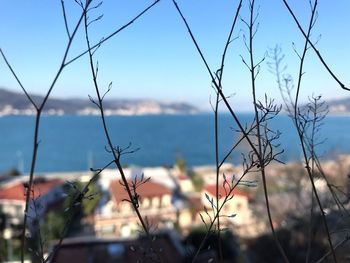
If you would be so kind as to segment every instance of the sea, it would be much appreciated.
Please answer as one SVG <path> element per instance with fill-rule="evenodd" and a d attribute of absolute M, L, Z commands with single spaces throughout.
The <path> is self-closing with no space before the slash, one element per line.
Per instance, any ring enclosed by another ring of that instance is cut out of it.
<path fill-rule="evenodd" d="M 214 114 L 207 113 L 194 115 L 155 115 L 133 116 L 110 116 L 106 117 L 108 127 L 114 146 L 124 150 L 120 160 L 123 166 L 173 166 L 177 157 L 183 158 L 187 166 L 210 165 L 215 164 L 214 121 Z M 92 168 L 97 169 L 102 167 L 112 160 L 111 154 L 107 149 L 107 143 L 100 116 L 81 116 L 66 115 L 62 116 L 42 116 L 39 133 L 39 145 L 36 172 L 84 171 Z M 22 173 L 29 172 L 32 155 L 35 116 L 5 116 L 0 118 L 0 174 L 11 169 L 16 169 Z M 315 137 L 319 144 L 316 149 L 319 156 L 325 159 L 333 158 L 338 154 L 350 154 L 350 116 L 332 116 L 326 117 L 321 128 Z M 301 160 L 302 156 L 297 134 L 292 122 L 288 116 L 281 114 L 274 119 L 270 121 L 270 129 L 281 133 L 279 138 L 273 142 L 277 147 L 275 152 L 283 152 L 277 157 L 284 162 Z M 237 127 L 229 114 L 220 114 L 219 119 L 219 155 L 222 159 L 241 135 L 237 131 Z M 247 151 L 247 145 L 243 142 L 237 150 L 233 152 L 227 160 L 228 163 L 239 164 L 242 160 L 242 152 Z M 240 113 L 239 117 L 242 123 L 248 126 L 254 117 L 252 113 Z"/>

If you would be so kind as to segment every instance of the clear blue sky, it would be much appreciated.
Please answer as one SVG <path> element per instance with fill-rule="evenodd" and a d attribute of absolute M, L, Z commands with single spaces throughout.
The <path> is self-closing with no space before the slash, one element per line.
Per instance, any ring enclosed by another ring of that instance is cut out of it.
<path fill-rule="evenodd" d="M 99 77 L 101 88 L 106 87 L 113 80 L 113 88 L 109 96 L 115 98 L 152 98 L 170 101 L 178 100 L 191 102 L 205 109 L 209 108 L 209 95 L 213 94 L 210 83 L 210 79 L 183 25 L 170 0 L 162 0 L 155 7 L 130 27 L 102 46 L 96 55 L 100 66 Z M 1 0 L 0 17 L 0 45 L 26 87 L 30 92 L 44 94 L 58 68 L 67 40 L 59 0 Z M 192 27 L 194 33 L 213 70 L 218 68 L 226 36 L 238 1 L 228 0 L 179 0 L 178 2 Z M 319 16 L 313 35 L 314 40 L 321 33 L 322 37 L 317 46 L 336 74 L 349 86 L 350 36 L 350 0 L 319 0 Z M 259 26 L 255 44 L 257 60 L 262 57 L 268 48 L 280 44 L 286 54 L 286 62 L 290 74 L 296 76 L 298 59 L 292 48 L 293 41 L 300 50 L 305 42 L 281 0 L 257 0 L 260 7 Z M 232 43 L 227 58 L 226 76 L 224 82 L 226 95 L 235 94 L 231 99 L 237 110 L 249 110 L 248 106 L 251 101 L 248 71 L 242 63 L 239 55 L 247 57 L 247 52 L 244 48 L 242 35 L 247 31 L 243 24 L 239 22 L 235 35 L 241 37 Z M 105 0 L 102 6 L 90 16 L 104 15 L 103 19 L 91 27 L 91 36 L 93 41 L 97 41 L 125 23 L 152 1 L 134 0 Z M 52 95 L 57 97 L 86 97 L 94 94 L 86 56 L 65 69 L 54 90 Z M 306 63 L 304 83 L 302 95 L 304 99 L 311 94 L 323 94 L 326 99 L 350 96 L 350 93 L 341 90 L 325 71 L 311 49 Z M 266 64 L 263 64 L 260 76 L 257 80 L 257 88 L 260 96 L 266 93 L 276 99 L 280 98 L 273 76 L 268 72 Z M 290 4 L 305 27 L 310 13 L 308 0 L 289 0 Z M 0 60 L 0 86 L 19 91 L 18 86 L 2 60 Z M 73 0 L 65 0 L 71 29 L 79 14 L 79 8 Z M 85 49 L 84 34 L 80 30 L 69 57 L 72 57 Z M 244 1 L 242 17 L 248 19 L 248 1 Z"/>

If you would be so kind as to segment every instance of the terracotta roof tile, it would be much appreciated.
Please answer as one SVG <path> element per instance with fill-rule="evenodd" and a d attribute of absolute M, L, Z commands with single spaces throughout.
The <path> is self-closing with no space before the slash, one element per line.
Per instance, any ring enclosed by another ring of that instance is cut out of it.
<path fill-rule="evenodd" d="M 185 180 L 190 179 L 188 176 L 182 173 L 177 177 L 179 180 Z"/>
<path fill-rule="evenodd" d="M 158 183 L 152 182 L 153 181 L 149 181 L 144 184 L 140 185 L 137 189 L 137 194 L 142 198 L 140 199 L 144 198 L 159 197 L 164 195 L 171 194 L 171 190 L 168 188 Z M 128 201 L 129 197 L 126 191 L 119 181 L 116 180 L 111 182 L 110 187 L 110 191 L 114 198 L 117 202 L 120 202 L 126 199 L 127 199 Z M 129 182 L 130 186 L 131 182 Z"/>
<path fill-rule="evenodd" d="M 206 192 L 214 197 L 216 196 L 216 185 L 208 185 L 204 187 L 204 189 Z M 241 190 L 242 189 L 235 188 L 233 191 L 233 195 L 244 196 L 250 198 L 249 194 L 248 193 Z M 226 192 L 223 186 L 221 184 L 219 187 L 219 194 L 220 198 L 221 198 L 225 197 L 226 193 Z M 227 186 L 227 191 L 229 190 Z"/>
<path fill-rule="evenodd" d="M 52 262 L 60 263 L 73 262 L 78 263 L 93 262 L 97 263 L 114 262 L 134 263 L 135 262 L 158 262 L 149 257 L 145 258 L 144 249 L 141 249 L 150 241 L 145 237 L 141 237 L 136 240 L 105 240 L 101 239 L 89 240 L 84 240 L 84 237 L 80 237 L 81 240 L 72 238 L 65 239 L 57 252 L 52 259 Z M 152 239 L 152 247 L 155 251 L 159 251 L 158 255 L 161 262 L 172 263 L 184 262 L 184 248 L 179 239 L 170 235 L 165 233 L 156 235 Z"/>
<path fill-rule="evenodd" d="M 202 200 L 200 196 L 191 196 L 187 197 L 187 199 L 189 203 L 190 207 L 191 207 L 197 211 L 201 211 L 203 209 L 203 205 Z"/>
<path fill-rule="evenodd" d="M 25 189 L 24 184 L 26 183 L 17 183 L 17 184 L 9 186 L 10 187 L 4 187 L 0 188 L 0 199 L 5 200 L 3 199 L 10 200 L 14 200 L 25 201 Z M 38 180 L 34 181 L 34 186 L 32 196 L 34 193 L 34 198 L 45 195 L 46 194 L 52 189 L 57 186 L 63 184 L 63 181 L 59 179 L 47 180 L 46 180 L 40 179 L 42 180 Z"/>

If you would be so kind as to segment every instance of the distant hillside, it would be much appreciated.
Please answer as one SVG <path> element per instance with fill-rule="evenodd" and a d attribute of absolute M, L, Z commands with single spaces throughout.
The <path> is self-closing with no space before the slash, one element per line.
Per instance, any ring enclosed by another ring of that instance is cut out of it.
<path fill-rule="evenodd" d="M 174 102 L 168 103 L 145 99 L 106 99 L 104 102 L 105 111 L 106 115 L 134 115 L 157 114 L 192 114 L 199 113 L 199 110 L 194 106 L 187 103 L 179 102 Z M 85 115 L 98 115 L 99 112 L 96 106 L 87 99 L 64 99 L 50 98 L 44 110 L 44 113 L 54 115 L 72 114 Z M 31 115 L 35 113 L 34 109 L 24 94 L 14 92 L 1 88 L 0 89 L 0 116 L 5 115 Z M 32 97 L 35 102 L 40 102 L 43 100 L 43 96 L 33 95 Z"/>
<path fill-rule="evenodd" d="M 350 97 L 348 98 L 341 99 L 335 100 L 331 100 L 327 102 L 327 103 L 329 107 L 329 112 L 335 114 L 349 114 L 350 112 Z"/>

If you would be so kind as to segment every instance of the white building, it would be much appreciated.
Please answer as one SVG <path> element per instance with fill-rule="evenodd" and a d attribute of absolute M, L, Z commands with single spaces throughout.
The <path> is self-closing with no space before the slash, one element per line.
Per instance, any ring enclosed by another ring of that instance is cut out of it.
<path fill-rule="evenodd" d="M 42 217 L 47 210 L 48 207 L 63 198 L 63 187 L 64 181 L 57 179 L 48 180 L 44 178 L 36 178 L 33 183 L 33 187 L 31 193 L 28 214 L 28 220 L 29 226 L 33 219 Z M 26 183 L 16 180 L 0 187 L 0 209 L 5 214 L 8 219 L 10 224 L 15 225 L 19 225 L 23 222 L 26 199 Z"/>

